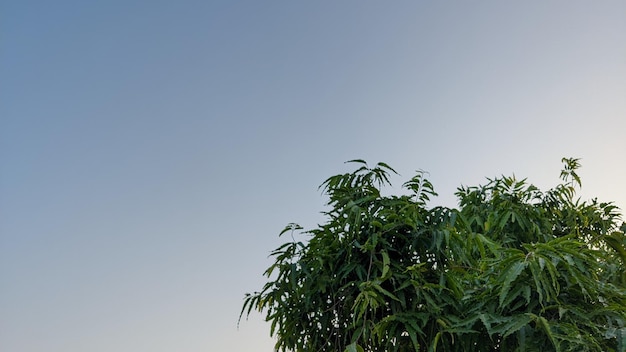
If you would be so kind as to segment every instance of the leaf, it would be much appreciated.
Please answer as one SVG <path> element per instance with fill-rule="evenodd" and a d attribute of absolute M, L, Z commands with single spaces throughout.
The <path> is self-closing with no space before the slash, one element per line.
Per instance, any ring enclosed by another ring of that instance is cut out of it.
<path fill-rule="evenodd" d="M 367 162 L 365 160 L 361 159 L 355 159 L 347 161 L 344 163 L 355 163 L 362 164 L 366 166 L 367 166 Z"/>
<path fill-rule="evenodd" d="M 604 240 L 610 247 L 617 252 L 622 262 L 626 263 L 626 240 L 623 233 L 618 232 L 614 232 L 604 238 Z"/>
<path fill-rule="evenodd" d="M 298 224 L 296 223 L 290 223 L 279 233 L 279 237 L 280 236 L 289 231 L 293 231 L 298 230 L 303 228 Z"/>
<path fill-rule="evenodd" d="M 395 174 L 398 175 L 398 173 L 390 166 L 386 163 L 382 162 L 380 162 L 376 165 L 378 166 L 386 169 L 391 171 Z"/>
<path fill-rule="evenodd" d="M 503 229 L 507 223 L 509 219 L 513 214 L 511 211 L 507 211 L 504 216 L 502 216 L 500 220 L 498 225 L 500 229 Z"/>
<path fill-rule="evenodd" d="M 507 306 L 518 297 L 519 297 L 528 286 L 526 285 L 516 285 L 516 287 L 512 290 L 510 290 L 504 301 L 501 305 L 502 306 Z"/>
<path fill-rule="evenodd" d="M 509 291 L 512 283 L 521 273 L 526 267 L 527 263 L 522 261 L 518 261 L 509 267 L 503 276 L 504 280 L 500 291 L 499 298 L 499 305 L 502 306 L 505 298 Z"/>
<path fill-rule="evenodd" d="M 479 317 L 481 321 L 485 327 L 489 335 L 491 336 L 495 333 L 494 332 L 492 328 L 492 318 L 490 315 L 484 314 L 480 314 Z"/>
<path fill-rule="evenodd" d="M 566 314 L 568 310 L 565 308 L 560 306 L 558 307 L 559 319 L 562 319 L 565 314 Z"/>
<path fill-rule="evenodd" d="M 525 315 L 521 315 L 517 316 L 504 326 L 504 331 L 503 338 L 505 338 L 511 334 L 516 332 L 525 326 L 533 320 L 532 316 L 531 316 L 527 314 L 523 314 Z"/>
<path fill-rule="evenodd" d="M 429 349 L 429 352 L 434 352 L 437 350 L 437 346 L 440 338 L 441 338 L 441 332 L 438 332 L 435 336 L 431 345 Z"/>
<path fill-rule="evenodd" d="M 381 293 L 390 298 L 396 301 L 400 302 L 400 300 L 394 295 L 388 291 L 384 289 L 379 285 L 378 284 L 374 284 L 371 286 Z"/>
<path fill-rule="evenodd" d="M 626 352 L 626 327 L 621 327 L 617 332 L 618 348 L 617 352 Z"/>
<path fill-rule="evenodd" d="M 555 339 L 552 333 L 551 329 L 550 324 L 544 317 L 538 316 L 537 319 L 537 323 L 542 329 L 546 334 L 556 349 L 559 350 L 558 342 Z"/>
<path fill-rule="evenodd" d="M 390 265 L 390 259 L 388 254 L 386 251 L 382 251 L 381 253 L 383 258 L 383 268 L 381 276 L 381 278 L 385 278 L 387 275 L 389 271 Z"/>
<path fill-rule="evenodd" d="M 344 351 L 345 352 L 364 352 L 364 349 L 359 345 L 355 342 L 354 342 L 349 345 L 348 345 Z"/>

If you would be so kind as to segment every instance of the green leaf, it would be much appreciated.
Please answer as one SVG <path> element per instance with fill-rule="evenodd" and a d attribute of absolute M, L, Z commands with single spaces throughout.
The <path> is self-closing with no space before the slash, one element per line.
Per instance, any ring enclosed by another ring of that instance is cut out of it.
<path fill-rule="evenodd" d="M 381 254 L 383 258 L 383 268 L 382 272 L 381 277 L 382 278 L 384 279 L 387 275 L 389 271 L 390 265 L 390 259 L 388 254 L 386 251 L 382 251 Z"/>
<path fill-rule="evenodd" d="M 537 318 L 536 316 L 537 322 L 537 323 L 545 333 L 556 349 L 559 350 L 558 342 L 556 340 L 552 333 L 552 328 L 551 330 L 550 324 L 544 317 L 538 316 Z"/>
<path fill-rule="evenodd" d="M 355 342 L 354 342 L 349 345 L 348 345 L 344 351 L 345 352 L 364 352 L 364 349 L 359 345 Z"/>
<path fill-rule="evenodd" d="M 361 159 L 355 159 L 347 161 L 344 163 L 357 163 L 367 165 L 367 162 L 365 160 Z"/>
<path fill-rule="evenodd" d="M 505 299 L 510 289 L 512 282 L 520 275 L 522 271 L 526 268 L 527 264 L 526 262 L 518 261 L 509 266 L 502 278 L 505 280 L 502 284 L 499 296 L 499 305 L 502 306 Z"/>
<path fill-rule="evenodd" d="M 503 338 L 505 338 L 511 334 L 518 331 L 532 321 L 533 317 L 527 314 L 519 315 L 515 317 L 501 329 L 504 331 Z"/>
<path fill-rule="evenodd" d="M 434 352 L 437 350 L 437 346 L 439 341 L 441 337 L 441 332 L 437 332 L 429 349 L 429 352 Z"/>
<path fill-rule="evenodd" d="M 394 295 L 388 291 L 384 289 L 379 285 L 378 284 L 374 284 L 371 286 L 381 293 L 390 298 L 396 301 L 400 302 L 400 300 Z"/>

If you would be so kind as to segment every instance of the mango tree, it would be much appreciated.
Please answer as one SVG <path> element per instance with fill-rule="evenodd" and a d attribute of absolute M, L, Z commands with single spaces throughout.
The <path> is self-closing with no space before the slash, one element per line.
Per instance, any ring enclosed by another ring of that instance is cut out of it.
<path fill-rule="evenodd" d="M 403 184 L 406 195 L 381 195 L 382 187 L 390 185 L 389 177 L 396 172 L 388 165 L 382 162 L 370 168 L 363 160 L 350 161 L 357 166 L 356 171 L 330 177 L 320 186 L 329 199 L 324 223 L 303 233 L 310 237 L 304 242 L 294 240 L 294 231 L 303 231 L 297 224 L 289 224 L 280 234 L 291 234 L 286 242 L 271 253 L 274 263 L 265 271 L 268 281 L 260 291 L 246 295 L 240 317 L 255 311 L 264 312 L 279 351 L 584 351 L 626 351 L 626 226 L 620 225 L 620 210 L 610 202 L 583 201 L 575 196 L 582 183 L 576 171 L 580 167 L 578 159 L 563 158 L 562 183 L 544 192 L 524 180 L 508 177 L 489 179 L 485 185 L 458 188 L 458 208 L 428 207 L 430 198 L 436 196 L 433 186 L 422 171 Z"/>

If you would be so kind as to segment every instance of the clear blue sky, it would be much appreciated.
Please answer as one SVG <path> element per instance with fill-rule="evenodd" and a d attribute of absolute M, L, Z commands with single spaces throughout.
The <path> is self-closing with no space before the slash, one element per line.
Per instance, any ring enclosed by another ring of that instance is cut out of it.
<path fill-rule="evenodd" d="M 21 1 L 4 1 L 0 6 L 0 350 L 13 352 L 208 351 L 272 351 L 269 327 L 258 314 L 235 327 L 244 294 L 261 287 L 269 252 L 281 242 L 277 235 L 287 222 L 298 222 L 309 229 L 319 221 L 324 199 L 316 188 L 327 176 L 347 170 L 342 162 L 356 158 L 390 163 L 407 179 L 415 169 L 427 170 L 440 196 L 433 203 L 454 206 L 456 186 L 483 182 L 485 177 L 515 174 L 545 189 L 558 183 L 561 156 L 582 157 L 583 197 L 615 202 L 623 209 L 626 205 L 626 2 L 622 1 L 169 1 Z"/>

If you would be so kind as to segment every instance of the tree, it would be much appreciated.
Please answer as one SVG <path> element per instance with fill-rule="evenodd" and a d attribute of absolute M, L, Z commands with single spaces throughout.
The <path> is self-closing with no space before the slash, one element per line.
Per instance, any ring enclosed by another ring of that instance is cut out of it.
<path fill-rule="evenodd" d="M 305 232 L 310 238 L 307 243 L 294 241 L 293 232 L 302 229 L 296 224 L 289 224 L 280 234 L 291 233 L 290 239 L 270 254 L 275 261 L 265 272 L 268 280 L 260 292 L 246 295 L 240 317 L 254 310 L 266 313 L 266 320 L 271 323 L 271 334 L 277 337 L 276 351 L 587 351 L 626 351 L 626 226 L 618 227 L 621 215 L 615 204 L 581 200 L 574 196 L 581 183 L 576 171 L 580 166 L 578 159 L 564 159 L 563 182 L 553 189 L 542 191 L 523 180 L 508 176 L 491 179 L 485 185 L 458 188 L 459 209 L 428 207 L 429 198 L 437 195 L 422 171 L 403 185 L 411 194 L 385 196 L 380 193 L 394 170 L 382 162 L 371 168 L 362 160 L 350 161 L 358 166 L 355 172 L 331 176 L 320 186 L 329 197 L 325 223 Z"/>

